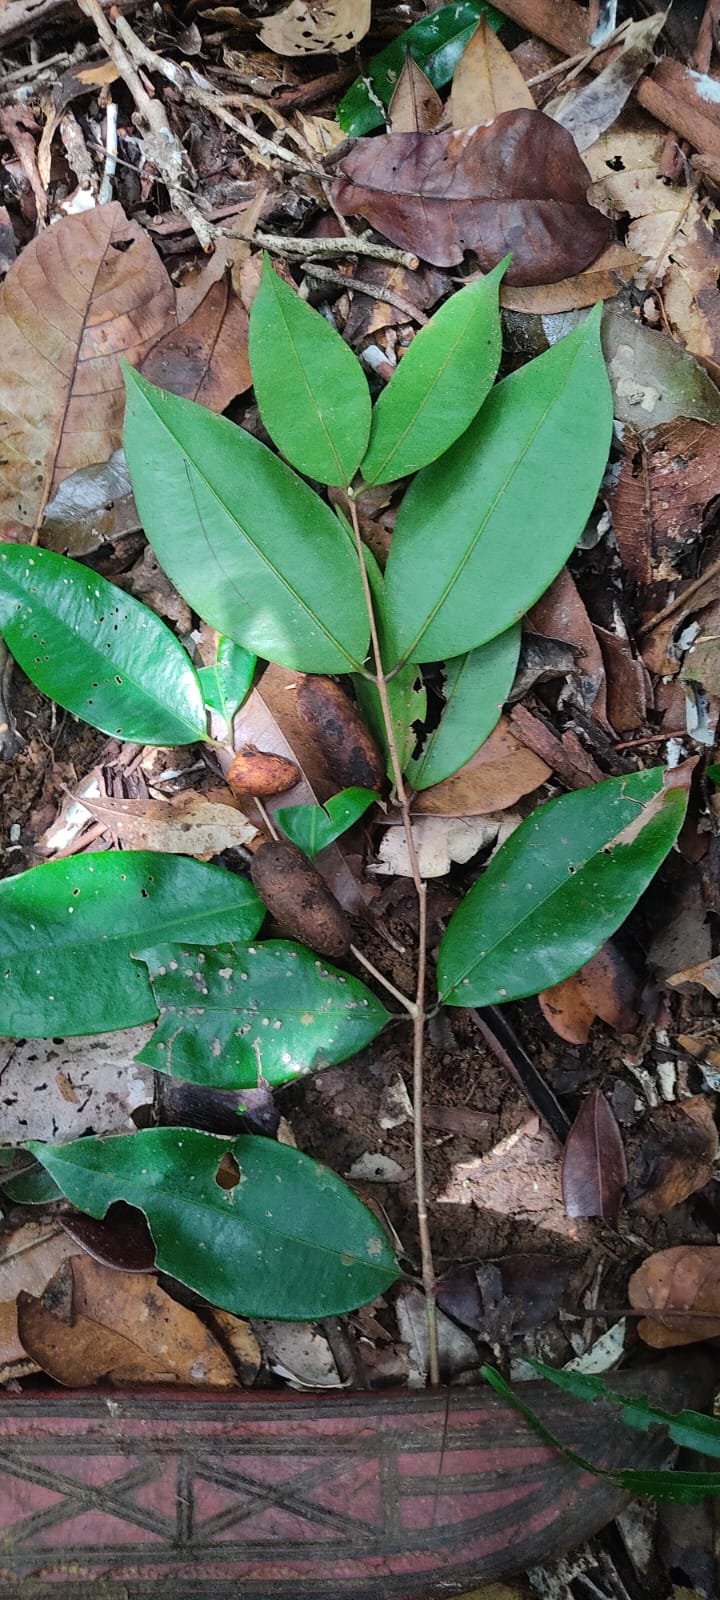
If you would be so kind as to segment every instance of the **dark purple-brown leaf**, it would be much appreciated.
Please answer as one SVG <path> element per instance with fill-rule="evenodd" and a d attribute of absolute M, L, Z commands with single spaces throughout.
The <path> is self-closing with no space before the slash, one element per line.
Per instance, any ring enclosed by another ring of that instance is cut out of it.
<path fill-rule="evenodd" d="M 562 1192 L 567 1214 L 572 1217 L 601 1217 L 613 1225 L 617 1223 L 620 1204 L 627 1179 L 627 1166 L 621 1133 L 613 1112 L 600 1090 L 594 1089 L 583 1103 L 568 1136 L 564 1149 L 562 1164 Z"/>
<path fill-rule="evenodd" d="M 580 272 L 596 258 L 608 241 L 608 222 L 586 199 L 590 177 L 567 130 L 539 111 L 520 109 L 503 113 L 486 126 L 438 133 L 407 133 L 360 139 L 339 166 L 343 176 L 334 187 L 334 202 L 343 214 L 362 215 L 394 244 L 416 252 L 424 260 L 440 267 L 460 263 L 466 250 L 474 250 L 484 271 L 491 269 L 510 251 L 513 257 L 505 282 L 520 285 L 554 282 Z"/>
<path fill-rule="evenodd" d="M 58 1220 L 71 1238 L 91 1257 L 102 1264 L 120 1271 L 146 1273 L 153 1272 L 155 1265 L 155 1247 L 145 1216 L 136 1208 L 120 1201 L 110 1206 L 104 1219 L 100 1220 L 78 1212 L 60 1214 Z"/>

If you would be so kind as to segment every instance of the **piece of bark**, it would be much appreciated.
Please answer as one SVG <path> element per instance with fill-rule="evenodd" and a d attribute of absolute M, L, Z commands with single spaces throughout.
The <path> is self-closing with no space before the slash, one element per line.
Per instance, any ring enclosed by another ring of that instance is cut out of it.
<path fill-rule="evenodd" d="M 540 718 L 536 717 L 523 706 L 516 706 L 511 712 L 509 720 L 510 729 L 517 739 L 549 766 L 570 788 L 578 789 L 600 781 L 605 775 L 581 744 L 576 735 L 569 731 L 560 740 Z"/>

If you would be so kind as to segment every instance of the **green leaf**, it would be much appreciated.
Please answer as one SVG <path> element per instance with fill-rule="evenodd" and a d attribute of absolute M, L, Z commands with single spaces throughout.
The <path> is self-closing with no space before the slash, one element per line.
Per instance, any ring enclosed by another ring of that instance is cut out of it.
<path fill-rule="evenodd" d="M 710 781 L 717 785 L 720 784 L 720 763 L 708 765 L 706 771 L 706 775 Z"/>
<path fill-rule="evenodd" d="M 0 882 L 0 1036 L 33 1038 L 57 1035 L 85 1035 L 133 1026 L 154 1019 L 157 1010 L 145 968 L 131 959 L 131 952 L 161 941 L 209 943 L 251 939 L 260 927 L 266 911 L 252 884 L 234 874 L 180 855 L 146 851 L 87 853 L 45 864 Z"/>
<path fill-rule="evenodd" d="M 369 446 L 360 468 L 367 484 L 384 484 L 415 472 L 443 454 L 467 428 L 482 405 L 494 381 L 501 354 L 501 329 L 498 298 L 500 283 L 509 263 L 509 255 L 489 274 L 452 295 L 413 340 L 390 381 L 374 405 Z"/>
<path fill-rule="evenodd" d="M 570 1370 L 558 1370 L 530 1357 L 530 1363 L 542 1377 L 579 1399 L 592 1402 L 598 1399 L 605 1399 L 617 1403 L 621 1408 L 622 1421 L 643 1431 L 657 1423 L 667 1426 L 669 1437 L 680 1447 L 687 1448 L 720 1459 L 720 1418 L 688 1410 L 672 1413 L 656 1407 L 643 1397 L 636 1396 L 629 1398 L 615 1390 L 603 1378 Z"/>
<path fill-rule="evenodd" d="M 386 1009 L 359 980 L 320 960 L 307 947 L 288 941 L 276 940 L 249 946 L 234 945 L 206 951 L 175 946 L 143 951 L 160 1017 L 156 1031 L 136 1059 L 179 1078 L 217 1088 L 237 1090 L 256 1086 L 260 1077 L 275 1087 L 297 1080 L 299 1076 L 339 1062 L 358 1052 L 382 1030 L 389 1018 Z"/>
<path fill-rule="evenodd" d="M 335 1174 L 292 1147 L 259 1137 L 224 1138 L 186 1128 L 158 1127 L 126 1136 L 82 1139 L 57 1147 L 33 1141 L 29 1146 L 73 1205 L 92 1216 L 102 1219 L 112 1203 L 121 1199 L 143 1211 L 155 1242 L 157 1266 L 216 1305 L 243 1315 L 297 1320 L 316 1319 L 349 1311 L 381 1294 L 401 1275 L 387 1236 L 369 1210 Z M 229 1156 L 238 1164 L 239 1182 L 228 1189 L 217 1181 L 218 1167 Z"/>
<path fill-rule="evenodd" d="M 597 493 L 607 458 L 612 426 L 611 392 L 599 342 L 599 307 L 571 335 L 497 385 L 473 423 L 444 456 L 417 476 L 401 504 L 385 575 L 387 618 L 395 646 L 390 661 L 418 660 L 422 662 L 448 659 L 480 645 L 509 628 L 540 596 L 560 570 L 583 531 Z"/>
<path fill-rule="evenodd" d="M 416 743 L 415 724 L 423 724 L 427 709 L 427 695 L 419 667 L 413 663 L 409 663 L 386 682 L 386 691 L 400 766 L 403 772 L 414 751 Z M 375 683 L 366 677 L 358 675 L 354 677 L 354 689 L 361 713 L 379 748 L 385 755 L 387 776 L 392 783 L 394 778 L 380 696 Z M 362 546 L 372 594 L 382 661 L 387 666 L 390 656 L 385 608 L 384 576 L 377 560 L 368 546 Z"/>
<path fill-rule="evenodd" d="M 33 1160 L 26 1169 L 6 1181 L 2 1181 L 2 1191 L 14 1204 L 27 1205 L 47 1205 L 62 1197 L 61 1190 L 44 1167 Z"/>
<path fill-rule="evenodd" d="M 205 738 L 208 729 L 198 677 L 184 649 L 166 625 L 145 606 L 81 564 L 51 551 L 25 545 L 4 544 L 0 550 L 0 631 L 13 657 L 34 684 L 61 706 L 107 734 L 137 743 L 178 746 Z"/>
<path fill-rule="evenodd" d="M 624 1469 L 608 1470 L 595 1465 L 583 1456 L 564 1445 L 533 1410 L 505 1380 L 497 1370 L 486 1364 L 480 1367 L 481 1374 L 495 1391 L 518 1411 L 545 1442 L 558 1450 L 582 1471 L 613 1482 L 634 1496 L 642 1495 L 665 1501 L 684 1504 L 696 1504 L 702 1501 L 708 1493 L 720 1493 L 720 1473 L 684 1471 L 680 1470 Z"/>
<path fill-rule="evenodd" d="M 257 664 L 257 656 L 225 636 L 218 640 L 216 661 L 214 665 L 200 668 L 198 674 L 206 707 L 220 715 L 228 726 L 250 690 Z"/>
<path fill-rule="evenodd" d="M 346 134 L 356 137 L 370 132 L 384 122 L 383 107 L 388 105 L 408 52 L 421 67 L 435 88 L 441 88 L 449 82 L 466 45 L 483 15 L 496 31 L 505 19 L 481 0 L 456 0 L 453 4 L 447 5 L 422 18 L 372 58 L 364 75 L 355 80 L 340 103 L 337 114 L 340 125 Z"/>
<path fill-rule="evenodd" d="M 369 631 L 356 555 L 332 510 L 263 444 L 241 428 L 193 403 L 156 388 L 124 363 L 127 392 L 125 447 L 139 514 L 159 562 L 183 597 L 210 625 L 266 659 L 294 669 L 325 674 L 361 669 L 367 651 Z"/>
<path fill-rule="evenodd" d="M 564 979 L 589 960 L 622 923 L 651 880 L 678 835 L 687 807 L 687 790 L 665 786 L 665 770 L 656 768 L 603 782 L 547 802 L 530 815 L 506 841 L 452 916 L 440 947 L 438 975 L 441 1000 L 450 1005 L 490 1005 L 531 995 Z"/>
<path fill-rule="evenodd" d="M 420 756 L 407 766 L 408 776 L 415 789 L 422 790 L 438 783 L 459 769 L 482 745 L 496 726 L 515 677 L 521 641 L 521 628 L 517 624 L 486 644 L 447 663 L 445 670 L 445 706 L 438 726 L 430 733 Z"/>
<path fill-rule="evenodd" d="M 325 318 L 306 303 L 274 271 L 266 255 L 261 280 L 252 306 L 249 329 L 249 354 L 256 399 L 266 429 L 282 453 L 302 473 L 324 484 L 343 487 L 351 482 L 367 446 L 370 428 L 371 400 L 365 375 L 352 350 Z"/>
<path fill-rule="evenodd" d="M 374 791 L 356 786 L 344 790 L 332 797 L 324 804 L 309 804 L 277 808 L 274 820 L 286 837 L 312 859 L 350 828 L 379 797 Z"/>

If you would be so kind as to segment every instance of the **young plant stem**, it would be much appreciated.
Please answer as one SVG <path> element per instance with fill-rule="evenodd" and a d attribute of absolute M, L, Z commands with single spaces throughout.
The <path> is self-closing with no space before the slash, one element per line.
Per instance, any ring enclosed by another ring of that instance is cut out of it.
<path fill-rule="evenodd" d="M 385 976 L 355 945 L 351 945 L 350 950 L 354 957 L 375 979 L 389 993 L 397 1000 L 409 1016 L 414 1020 L 416 1012 L 416 1004 L 392 984 Z"/>
<path fill-rule="evenodd" d="M 434 1386 L 439 1385 L 439 1361 L 436 1306 L 435 1275 L 427 1209 L 424 1150 L 423 1084 L 427 945 L 427 906 L 426 885 L 421 875 L 412 828 L 408 796 L 404 783 L 388 694 L 370 584 L 364 557 L 356 500 L 352 490 L 348 490 L 349 508 L 369 622 L 377 687 L 395 788 L 407 844 L 412 877 L 418 904 L 418 954 L 413 1022 L 413 1094 L 415 1194 L 427 1320 L 430 1382 Z"/>

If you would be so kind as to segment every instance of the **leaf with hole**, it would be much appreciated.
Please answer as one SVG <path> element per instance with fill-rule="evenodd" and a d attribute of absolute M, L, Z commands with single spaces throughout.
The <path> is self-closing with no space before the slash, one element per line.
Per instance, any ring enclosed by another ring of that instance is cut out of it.
<path fill-rule="evenodd" d="M 344 1060 L 369 1044 L 388 1022 L 388 1012 L 361 981 L 318 959 L 307 947 L 290 941 L 274 940 L 248 946 L 236 945 L 209 950 L 172 946 L 142 952 L 159 1012 L 158 1027 L 136 1059 L 153 1068 L 193 1082 L 224 1089 L 255 1088 L 260 1078 L 275 1087 L 297 1080 L 299 1076 Z"/>
<path fill-rule="evenodd" d="M 498 30 L 505 19 L 481 0 L 456 0 L 451 4 L 444 6 L 421 18 L 371 59 L 365 73 L 353 83 L 338 106 L 338 120 L 344 132 L 355 138 L 383 125 L 383 108 L 388 106 L 408 53 L 419 64 L 434 87 L 441 88 L 451 80 L 456 66 L 481 17 L 486 16 L 491 27 Z"/>
<path fill-rule="evenodd" d="M 439 991 L 443 1003 L 453 1005 L 489 1005 L 532 995 L 570 975 L 586 962 L 620 926 L 652 879 L 676 839 L 686 811 L 688 774 L 655 768 L 614 779 L 554 799 L 536 809 L 507 840 L 454 913 L 441 943 L 438 966 Z"/>
<path fill-rule="evenodd" d="M 503 381 L 492 392 L 473 423 L 444 456 L 416 476 L 400 507 L 385 575 L 385 602 L 394 648 L 387 664 L 410 660 L 425 662 L 451 658 L 482 644 L 508 629 L 540 596 L 560 570 L 583 531 L 597 493 L 607 459 L 612 427 L 612 396 L 600 348 L 598 307 L 577 330 Z"/>
<path fill-rule="evenodd" d="M 36 1038 L 68 1034 L 85 1035 L 134 1026 L 154 1019 L 157 1009 L 145 967 L 131 959 L 131 952 L 161 941 L 210 943 L 252 939 L 262 922 L 266 910 L 252 885 L 238 876 L 187 857 L 144 851 L 90 853 L 47 863 L 0 882 L 0 1036 Z"/>
<path fill-rule="evenodd" d="M 136 743 L 178 746 L 206 738 L 205 710 L 197 674 L 181 644 L 155 613 L 105 579 L 75 561 L 49 551 L 30 546 L 6 544 L 0 548 L 0 632 L 12 655 L 34 684 L 57 703 L 105 733 Z"/>
<path fill-rule="evenodd" d="M 333 512 L 302 479 L 248 432 L 194 403 L 158 390 L 125 365 L 127 393 L 125 447 L 139 513 L 157 560 L 185 599 L 214 628 L 270 661 L 307 672 L 349 672 L 361 667 L 368 649 L 369 631 L 356 555 Z"/>
<path fill-rule="evenodd" d="M 482 405 L 494 381 L 501 354 L 501 331 L 498 298 L 500 283 L 509 262 L 508 257 L 490 273 L 452 295 L 413 340 L 386 388 L 381 393 L 373 409 L 370 442 L 360 468 L 366 484 L 383 484 L 413 473 L 441 456 L 467 428 Z"/>
<path fill-rule="evenodd" d="M 265 427 L 285 457 L 304 474 L 326 485 L 341 486 L 349 484 L 364 454 L 370 430 L 371 400 L 363 369 L 339 333 L 282 280 L 266 258 L 250 317 L 249 349 L 255 395 Z"/>
<path fill-rule="evenodd" d="M 374 791 L 360 787 L 350 787 L 331 797 L 323 804 L 310 804 L 279 807 L 275 813 L 275 821 L 287 838 L 312 859 L 354 825 L 378 797 Z"/>
<path fill-rule="evenodd" d="M 444 689 L 445 703 L 439 723 L 428 736 L 420 756 L 408 763 L 407 774 L 415 790 L 430 788 L 458 771 L 484 743 L 498 723 L 504 704 L 514 681 L 520 649 L 521 631 L 517 625 L 475 650 L 454 658 L 446 664 Z"/>
<path fill-rule="evenodd" d="M 218 641 L 215 665 L 198 668 L 198 676 L 206 707 L 220 715 L 229 727 L 236 712 L 243 703 L 251 688 L 257 664 L 257 656 L 227 637 L 221 637 Z"/>
<path fill-rule="evenodd" d="M 144 1213 L 155 1243 L 157 1267 L 218 1306 L 243 1315 L 293 1320 L 316 1319 L 349 1311 L 383 1293 L 401 1275 L 385 1231 L 348 1186 L 332 1172 L 290 1146 L 259 1137 L 224 1138 L 187 1128 L 157 1127 L 126 1137 L 81 1139 L 58 1147 L 32 1141 L 32 1149 L 72 1204 L 95 1218 L 103 1218 L 111 1204 L 122 1199 Z"/>

